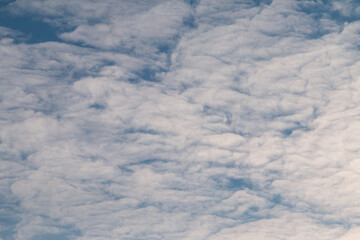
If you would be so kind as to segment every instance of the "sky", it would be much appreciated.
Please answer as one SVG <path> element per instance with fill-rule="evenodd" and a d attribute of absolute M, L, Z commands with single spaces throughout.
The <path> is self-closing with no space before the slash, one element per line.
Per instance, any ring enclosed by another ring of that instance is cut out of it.
<path fill-rule="evenodd" d="M 87 0 L 68 1 L 47 0 L 0 0 L 0 240 L 161 240 L 351 240 L 360 238 L 360 47 L 360 2 L 355 0 L 110 0 L 103 1 Z"/>

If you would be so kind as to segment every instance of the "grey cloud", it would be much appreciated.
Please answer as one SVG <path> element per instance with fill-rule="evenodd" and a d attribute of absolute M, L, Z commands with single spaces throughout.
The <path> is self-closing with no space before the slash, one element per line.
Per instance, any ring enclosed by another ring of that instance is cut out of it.
<path fill-rule="evenodd" d="M 0 27 L 0 36 L 2 43 L 2 44 L 6 43 L 10 43 L 15 39 L 13 38 L 18 38 L 22 36 L 21 32 L 4 27 Z"/>

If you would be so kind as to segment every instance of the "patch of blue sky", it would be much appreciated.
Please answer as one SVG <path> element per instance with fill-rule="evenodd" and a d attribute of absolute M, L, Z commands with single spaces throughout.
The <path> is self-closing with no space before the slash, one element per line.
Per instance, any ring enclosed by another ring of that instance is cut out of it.
<path fill-rule="evenodd" d="M 250 179 L 242 178 L 237 178 L 222 176 L 214 176 L 210 178 L 216 183 L 217 187 L 227 191 L 237 191 L 246 189 L 251 190 L 255 189 L 254 188 L 254 185 Z"/>
<path fill-rule="evenodd" d="M 102 110 L 106 109 L 106 105 L 104 104 L 98 103 L 94 103 L 90 105 L 89 104 L 89 108 L 92 108 L 98 110 Z"/>
<path fill-rule="evenodd" d="M 191 7 L 196 8 L 200 2 L 200 0 L 183 0 L 191 6 Z"/>
<path fill-rule="evenodd" d="M 299 123 L 298 122 L 294 122 L 295 126 L 294 127 L 286 128 L 282 130 L 281 129 L 281 133 L 282 133 L 284 137 L 287 137 L 291 136 L 294 131 L 305 131 L 303 132 L 311 131 L 311 128 L 307 127 L 308 126 L 303 126 Z"/>
<path fill-rule="evenodd" d="M 139 164 L 152 165 L 156 163 L 166 163 L 170 161 L 168 160 L 155 158 L 151 158 L 149 159 L 143 160 L 139 162 L 136 163 L 137 166 Z"/>
<path fill-rule="evenodd" d="M 16 234 L 16 227 L 19 222 L 20 222 L 20 218 L 12 213 L 7 212 L 2 214 L 4 215 L 1 217 L 0 218 L 0 224 L 1 228 L 0 233 L 0 237 L 5 240 L 9 240 L 14 239 L 14 235 Z M 4 207 L 2 206 L 0 206 L 0 207 Z"/>
<path fill-rule="evenodd" d="M 160 133 L 161 132 L 152 129 L 140 128 L 127 128 L 129 129 L 125 129 L 124 134 L 134 134 L 138 133 L 140 134 L 144 134 L 159 135 Z"/>
<path fill-rule="evenodd" d="M 319 1 L 315 0 L 311 1 L 303 1 L 299 0 L 298 3 L 299 10 L 307 14 L 317 20 L 319 20 L 322 18 L 329 19 L 335 21 L 340 24 L 348 23 L 356 21 L 360 19 L 360 15 L 356 12 L 358 7 L 360 6 L 359 2 L 354 0 L 346 1 L 339 1 L 335 0 L 325 1 Z"/>
<path fill-rule="evenodd" d="M 334 22 L 340 26 L 343 26 L 344 24 L 354 22 L 360 19 L 359 15 L 353 12 L 353 8 L 346 14 L 341 13 L 341 11 L 333 8 L 333 4 L 337 1 L 298 1 L 298 11 L 306 14 L 307 16 L 312 18 L 316 27 L 308 34 L 305 36 L 311 39 L 318 39 L 322 37 L 327 34 L 331 33 L 335 29 L 333 29 L 336 25 L 330 23 Z M 350 7 L 353 7 L 359 4 L 354 2 Z M 328 20 L 328 23 L 327 23 L 323 20 Z M 338 29 L 340 30 L 343 28 L 341 27 Z"/>
<path fill-rule="evenodd" d="M 49 24 L 41 20 L 40 17 L 30 16 L 19 16 L 11 14 L 0 9 L 0 26 L 10 28 L 10 29 L 19 31 L 24 34 L 27 43 L 37 43 L 53 41 L 58 42 L 63 42 L 58 36 L 57 29 Z"/>
<path fill-rule="evenodd" d="M 15 0 L 1 0 L 0 3 L 0 8 L 4 7 L 10 4 L 11 3 L 17 1 Z"/>
<path fill-rule="evenodd" d="M 261 4 L 271 5 L 269 4 L 271 4 L 273 0 L 254 0 L 253 2 L 258 6 Z"/>
<path fill-rule="evenodd" d="M 160 78 L 158 77 L 157 76 L 158 71 L 152 67 L 146 67 L 137 72 L 136 70 L 135 75 L 137 77 L 132 77 L 127 80 L 131 83 L 132 83 L 136 84 L 142 82 L 140 81 L 155 82 L 160 82 Z"/>
<path fill-rule="evenodd" d="M 14 239 L 14 235 L 16 234 L 16 227 L 19 222 L 20 222 L 21 218 L 21 212 L 17 209 L 19 209 L 20 203 L 13 195 L 12 197 L 10 192 L 8 192 L 6 197 L 0 195 L 0 237 L 4 239 L 5 240 L 9 240 Z"/>
<path fill-rule="evenodd" d="M 195 17 L 193 15 L 189 15 L 189 16 L 183 18 L 183 26 L 187 27 L 191 29 L 191 28 L 195 28 L 193 29 L 197 28 L 198 25 L 197 25 Z"/>

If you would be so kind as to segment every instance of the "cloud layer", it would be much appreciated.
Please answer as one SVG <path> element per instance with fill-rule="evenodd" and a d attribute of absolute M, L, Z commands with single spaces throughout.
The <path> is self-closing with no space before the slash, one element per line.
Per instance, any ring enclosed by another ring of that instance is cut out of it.
<path fill-rule="evenodd" d="M 360 99 L 359 14 L 360 5 L 355 1 L 306 1 L 284 0 L 262 1 L 113 1 L 99 2 L 87 0 L 71 2 L 33 0 L 10 2 L 0 10 L 13 18 L 27 17 L 51 26 L 57 34 L 57 41 L 45 41 L 23 32 L 15 26 L 0 24 L 0 94 L 1 106 L 0 157 L 0 239 L 212 239 L 292 239 L 312 239 L 337 240 L 354 239 L 359 236 L 359 192 L 356 186 L 360 179 L 358 149 L 360 132 L 358 103 Z"/>

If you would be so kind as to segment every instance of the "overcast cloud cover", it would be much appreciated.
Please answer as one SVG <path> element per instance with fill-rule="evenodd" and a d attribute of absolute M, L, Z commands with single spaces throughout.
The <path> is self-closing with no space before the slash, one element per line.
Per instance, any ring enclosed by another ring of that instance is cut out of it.
<path fill-rule="evenodd" d="M 126 240 L 170 239 L 193 240 L 353 240 L 360 237 L 360 2 L 355 0 L 146 0 L 83 0 L 69 1 L 47 0 L 0 0 L 0 240 L 71 240 L 119 239 Z"/>

